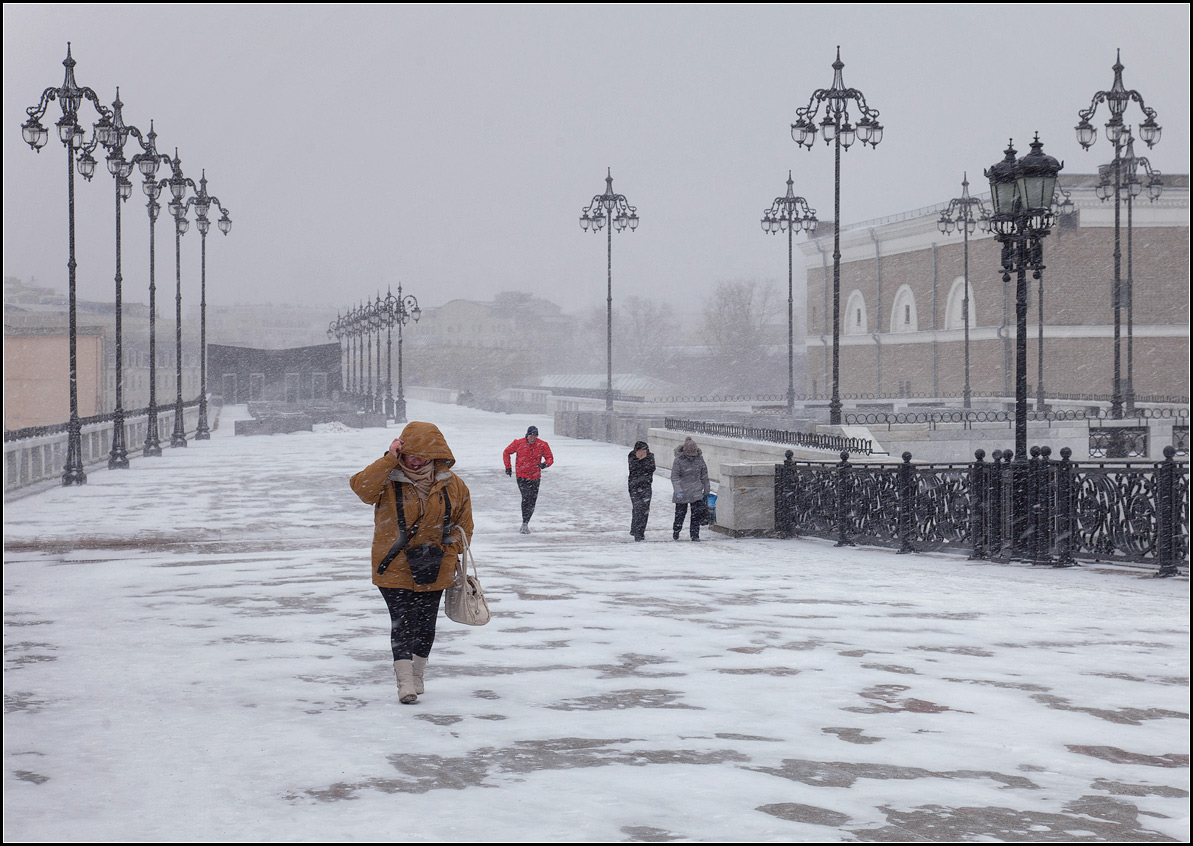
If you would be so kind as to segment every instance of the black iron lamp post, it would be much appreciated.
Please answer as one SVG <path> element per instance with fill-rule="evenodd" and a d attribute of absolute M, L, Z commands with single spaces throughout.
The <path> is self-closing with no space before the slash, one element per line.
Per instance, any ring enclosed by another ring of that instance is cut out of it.
<path fill-rule="evenodd" d="M 1001 265 L 1004 284 L 1008 284 L 1012 273 L 1016 274 L 1016 356 L 1015 451 L 1011 462 L 1013 526 L 1017 554 L 1026 554 L 1028 508 L 1027 399 L 1027 271 L 1032 271 L 1037 280 L 1044 269 L 1042 243 L 1054 222 L 1052 207 L 1056 179 L 1064 164 L 1044 153 L 1037 134 L 1029 154 L 1017 160 L 1015 148 L 1009 143 L 1004 159 L 984 172 L 990 183 L 993 209 L 991 227 L 1002 246 Z"/>
<path fill-rule="evenodd" d="M 813 93 L 808 106 L 798 109 L 796 122 L 791 125 L 791 135 L 796 144 L 812 149 L 817 133 L 817 118 L 823 105 L 824 117 L 819 123 L 824 142 L 834 145 L 835 157 L 834 186 L 833 316 L 832 393 L 830 404 L 830 423 L 838 426 L 841 422 L 841 403 L 839 387 L 840 305 L 840 161 L 842 148 L 846 150 L 856 141 L 875 148 L 882 139 L 884 128 L 878 120 L 879 111 L 869 107 L 861 90 L 844 87 L 842 72 L 844 66 L 841 61 L 838 46 L 836 59 L 833 64 L 834 74 L 832 88 L 818 89 Z M 849 101 L 854 102 L 859 119 L 855 125 L 850 118 Z"/>
<path fill-rule="evenodd" d="M 205 320 L 206 303 L 205 296 L 206 238 L 211 223 L 207 215 L 212 205 L 220 209 L 221 216 L 216 225 L 225 236 L 230 232 L 232 223 L 227 210 L 215 196 L 208 194 L 204 169 L 196 194 L 187 201 L 188 206 L 193 205 L 196 213 L 196 225 L 201 235 L 201 289 L 200 312 L 201 319 L 200 346 L 200 374 L 199 415 L 195 435 L 195 440 L 206 440 L 211 438 L 207 417 L 206 347 Z"/>
<path fill-rule="evenodd" d="M 90 154 L 95 145 L 102 145 L 107 152 L 106 160 L 107 168 L 114 178 L 115 212 L 115 403 L 113 414 L 113 431 L 108 465 L 109 469 L 129 469 L 129 464 L 125 436 L 123 397 L 123 377 L 122 288 L 121 205 L 131 194 L 132 185 L 128 178 L 132 174 L 133 163 L 124 158 L 124 146 L 131 133 L 141 138 L 139 130 L 125 123 L 122 112 L 123 105 L 117 88 L 116 98 L 112 105 L 111 115 L 103 117 L 95 126 L 94 137 L 80 158 L 80 171 L 89 181 L 95 169 L 95 163 Z"/>
<path fill-rule="evenodd" d="M 1127 267 L 1125 285 L 1123 290 L 1127 320 L 1127 342 L 1125 400 L 1127 415 L 1133 415 L 1135 410 L 1135 394 L 1133 380 L 1133 209 L 1134 201 L 1146 188 L 1149 202 L 1159 199 L 1163 190 L 1163 178 L 1158 170 L 1153 169 L 1148 158 L 1134 155 L 1133 134 L 1128 126 L 1121 135 L 1126 139 L 1122 145 L 1123 152 L 1117 170 L 1113 163 L 1099 167 L 1100 182 L 1095 191 L 1099 199 L 1104 201 L 1115 195 L 1116 172 L 1118 179 L 1118 190 L 1126 192 L 1127 218 Z M 1139 177 L 1141 168 L 1146 182 Z"/>
<path fill-rule="evenodd" d="M 79 111 L 85 99 L 90 100 L 102 119 L 110 115 L 91 88 L 77 86 L 74 73 L 75 64 L 68 44 L 68 52 L 64 60 L 65 76 L 61 86 L 45 88 L 37 105 L 26 108 L 28 118 L 22 125 L 22 138 L 37 153 L 48 141 L 48 131 L 40 121 L 52 101 L 59 100 L 63 115 L 57 122 L 58 135 L 67 153 L 68 214 L 69 386 L 69 413 L 67 454 L 62 479 L 62 486 L 86 484 L 86 476 L 82 460 L 81 425 L 78 409 L 77 344 L 76 323 L 76 286 L 74 172 L 76 154 L 84 143 L 84 131 L 78 124 Z"/>
<path fill-rule="evenodd" d="M 394 416 L 395 422 L 406 422 L 406 402 L 404 396 L 403 357 L 403 327 L 412 320 L 416 323 L 422 314 L 416 298 L 412 295 L 403 295 L 400 282 L 396 299 L 387 294 L 386 304 L 390 314 L 390 319 L 398 328 L 398 393 L 394 407 Z"/>
<path fill-rule="evenodd" d="M 787 415 L 794 415 L 794 319 L 793 296 L 793 237 L 796 232 L 802 230 L 814 235 L 818 222 L 815 210 L 810 208 L 805 198 L 794 195 L 792 178 L 789 170 L 786 195 L 776 198 L 770 208 L 764 212 L 761 222 L 763 231 L 770 234 L 785 231 L 788 235 L 788 259 L 789 281 L 788 312 L 788 351 L 789 377 L 787 395 Z"/>
<path fill-rule="evenodd" d="M 366 346 L 367 355 L 366 390 L 365 406 L 368 411 L 372 412 L 376 410 L 373 374 L 372 366 L 373 362 L 373 339 L 377 326 L 377 320 L 376 309 L 373 303 L 366 302 L 362 307 L 361 330 Z"/>
<path fill-rule="evenodd" d="M 582 209 L 580 224 L 585 231 L 591 230 L 594 234 L 607 227 L 608 240 L 607 245 L 607 370 L 606 411 L 611 412 L 613 408 L 612 359 L 612 295 L 611 274 L 612 234 L 615 227 L 619 233 L 627 228 L 632 231 L 636 230 L 639 220 L 634 206 L 629 205 L 624 195 L 614 193 L 612 186 L 611 168 L 607 172 L 605 193 L 594 196 L 590 204 Z"/>
<path fill-rule="evenodd" d="M 189 222 L 186 217 L 188 204 L 185 200 L 187 188 L 195 189 L 194 181 L 183 175 L 180 159 L 176 148 L 174 157 L 171 161 L 172 174 L 167 182 L 173 199 L 167 207 L 175 221 L 176 265 L 176 394 L 174 427 L 171 438 L 171 447 L 187 447 L 182 389 L 182 334 L 181 330 L 182 316 L 181 275 L 181 237 L 189 229 Z"/>
<path fill-rule="evenodd" d="M 138 138 L 144 151 L 134 156 L 133 160 L 144 177 L 142 188 L 148 199 L 147 208 L 149 223 L 149 372 L 149 387 L 146 434 L 142 455 L 149 457 L 162 455 L 158 431 L 158 409 L 156 399 L 157 378 L 156 357 L 156 296 L 155 273 L 155 223 L 159 216 L 161 207 L 157 200 L 169 180 L 156 180 L 156 174 L 161 164 L 170 162 L 169 156 L 158 152 L 156 145 L 156 134 L 151 120 L 151 129 L 144 139 Z"/>
<path fill-rule="evenodd" d="M 396 299 L 392 293 L 392 289 L 387 288 L 387 294 L 381 303 L 381 311 L 386 332 L 386 378 L 383 410 L 387 420 L 396 420 L 392 378 L 392 329 L 396 319 Z"/>
<path fill-rule="evenodd" d="M 970 408 L 972 395 L 970 379 L 970 317 L 969 294 L 969 251 L 968 247 L 969 235 L 979 228 L 984 232 L 989 228 L 989 211 L 981 199 L 973 197 L 969 194 L 967 174 L 963 174 L 963 190 L 961 196 L 950 200 L 947 208 L 941 215 L 938 226 L 945 235 L 949 235 L 956 229 L 962 231 L 964 238 L 964 265 L 963 300 L 962 304 L 964 335 L 964 373 L 963 408 Z"/>
<path fill-rule="evenodd" d="M 1122 118 L 1131 100 L 1137 102 L 1146 120 L 1139 126 L 1139 137 L 1151 148 L 1159 141 L 1161 128 L 1156 121 L 1157 113 L 1146 105 L 1139 91 L 1125 89 L 1122 78 L 1121 54 L 1117 52 L 1114 67 L 1114 78 L 1111 89 L 1096 92 L 1089 107 L 1078 112 L 1079 123 L 1076 127 L 1077 139 L 1083 148 L 1089 149 L 1097 140 L 1097 130 L 1090 122 L 1099 104 L 1105 102 L 1110 112 L 1110 117 L 1105 126 L 1106 138 L 1115 146 L 1112 164 L 1113 178 L 1112 182 L 1115 205 L 1114 274 L 1112 297 L 1114 316 L 1114 375 L 1111 414 L 1116 420 L 1123 417 L 1123 397 L 1120 366 L 1122 289 L 1121 268 L 1121 198 L 1124 181 L 1122 170 L 1124 149 L 1131 135 Z"/>

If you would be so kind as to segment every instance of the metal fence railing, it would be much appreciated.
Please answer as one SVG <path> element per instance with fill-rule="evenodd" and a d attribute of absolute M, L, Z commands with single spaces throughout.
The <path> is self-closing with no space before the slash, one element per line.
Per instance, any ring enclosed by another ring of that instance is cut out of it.
<path fill-rule="evenodd" d="M 973 463 L 913 464 L 911 453 L 904 453 L 902 465 L 851 463 L 844 451 L 838 463 L 787 460 L 775 468 L 776 531 L 782 536 L 807 535 L 835 540 L 838 545 L 866 544 L 899 548 L 903 552 L 957 549 L 974 558 L 1029 561 L 1034 564 L 1067 566 L 1082 560 L 1151 565 L 1162 576 L 1176 575 L 1180 564 L 1187 566 L 1189 554 L 1189 464 L 1175 461 L 1175 448 L 1168 446 L 1163 461 L 1070 461 L 1071 450 L 1062 448 L 1060 460 L 1053 460 L 1049 447 L 1032 447 L 1030 460 L 1015 464 L 1010 453 L 996 450 L 990 463 L 979 449 Z"/>
<path fill-rule="evenodd" d="M 846 450 L 851 453 L 872 454 L 874 446 L 872 440 L 831 434 L 809 433 L 756 427 L 736 424 L 686 420 L 667 417 L 664 425 L 666 429 L 701 434 L 836 451 Z"/>

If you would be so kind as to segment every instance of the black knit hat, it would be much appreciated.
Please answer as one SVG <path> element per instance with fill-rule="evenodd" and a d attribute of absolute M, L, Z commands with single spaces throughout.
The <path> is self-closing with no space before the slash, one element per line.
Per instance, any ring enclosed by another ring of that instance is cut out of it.
<path fill-rule="evenodd" d="M 538 428 L 534 426 L 530 426 L 527 431 L 526 435 L 528 436 L 533 435 L 537 437 L 539 433 Z"/>
<path fill-rule="evenodd" d="M 637 441 L 634 446 L 635 451 L 644 449 L 648 449 L 648 444 L 644 441 Z"/>

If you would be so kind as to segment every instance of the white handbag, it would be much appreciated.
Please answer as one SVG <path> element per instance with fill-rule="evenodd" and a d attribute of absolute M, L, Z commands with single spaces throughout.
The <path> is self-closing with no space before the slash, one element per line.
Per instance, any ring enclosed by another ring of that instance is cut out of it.
<path fill-rule="evenodd" d="M 492 618 L 476 573 L 476 566 L 466 537 L 461 532 L 463 539 L 463 552 L 457 565 L 454 584 L 445 591 L 445 611 L 449 619 L 458 623 L 476 626 L 485 625 Z M 473 575 L 468 574 L 468 564 L 471 560 Z"/>

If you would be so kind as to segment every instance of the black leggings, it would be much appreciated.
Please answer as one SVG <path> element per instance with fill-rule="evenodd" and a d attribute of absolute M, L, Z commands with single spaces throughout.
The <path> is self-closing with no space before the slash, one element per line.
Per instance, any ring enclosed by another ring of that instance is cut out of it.
<path fill-rule="evenodd" d="M 540 479 L 528 479 L 517 477 L 517 483 L 521 493 L 521 502 L 522 518 L 524 523 L 528 523 L 534 512 L 540 485 Z"/>
<path fill-rule="evenodd" d="M 689 527 L 691 538 L 699 538 L 700 527 L 706 518 L 708 511 L 706 504 L 702 499 L 691 503 L 691 515 Z M 688 509 L 688 503 L 677 503 L 675 507 L 675 518 L 673 526 L 673 534 L 677 536 L 681 531 Z"/>
<path fill-rule="evenodd" d="M 391 644 L 393 660 L 409 660 L 415 655 L 428 658 L 434 641 L 440 599 L 443 591 L 417 591 L 402 589 L 378 587 L 387 605 L 391 619 Z"/>

